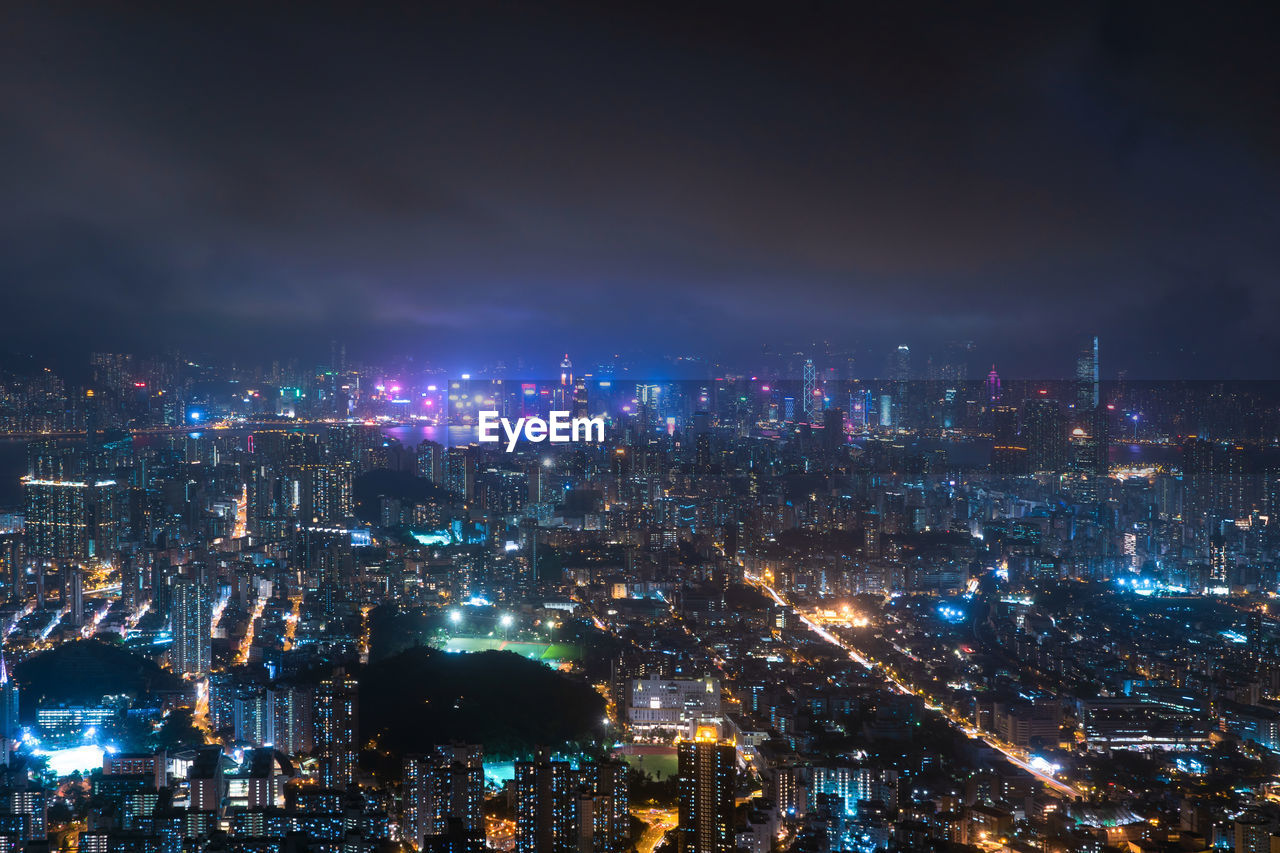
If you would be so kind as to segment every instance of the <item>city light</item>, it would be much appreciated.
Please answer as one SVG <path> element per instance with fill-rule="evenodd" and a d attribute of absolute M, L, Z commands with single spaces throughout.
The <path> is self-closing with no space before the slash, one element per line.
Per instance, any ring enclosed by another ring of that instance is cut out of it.
<path fill-rule="evenodd" d="M 959 4 L 732 5 L 414 9 L 388 16 L 361 4 L 280 9 L 219 4 L 117 20 L 66 4 L 27 4 L 6 18 L 3 294 L 0 328 L 0 837 L 29 851 L 572 851 L 649 852 L 1280 850 L 1280 381 L 1277 131 L 1280 13 L 1189 4 L 986 15 Z"/>

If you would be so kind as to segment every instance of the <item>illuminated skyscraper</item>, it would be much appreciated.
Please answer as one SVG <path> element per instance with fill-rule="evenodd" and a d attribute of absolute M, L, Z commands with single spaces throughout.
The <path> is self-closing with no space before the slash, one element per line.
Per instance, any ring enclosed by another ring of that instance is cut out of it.
<path fill-rule="evenodd" d="M 485 846 L 483 811 L 484 795 L 483 756 L 481 746 L 451 745 L 437 747 L 427 755 L 406 757 L 403 768 L 404 792 L 404 817 L 401 830 L 405 838 L 421 848 L 425 848 L 436 839 L 450 838 L 450 847 L 458 853 L 479 853 Z"/>
<path fill-rule="evenodd" d="M 803 368 L 802 402 L 804 421 L 812 424 L 814 412 L 814 402 L 817 390 L 815 365 L 812 359 L 806 359 Z"/>
<path fill-rule="evenodd" d="M 240 689 L 233 700 L 233 729 L 236 740 L 250 743 L 257 747 L 274 745 L 277 739 L 275 729 L 276 714 L 274 706 L 275 694 L 259 686 L 248 686 Z"/>
<path fill-rule="evenodd" d="M 910 347 L 906 345 L 900 345 L 895 350 L 892 357 L 890 378 L 901 382 L 909 379 L 911 374 L 911 358 Z"/>
<path fill-rule="evenodd" d="M 560 376 L 559 383 L 553 394 L 553 409 L 566 411 L 570 409 L 573 401 L 573 393 L 574 379 L 571 360 L 566 352 L 560 364 Z"/>
<path fill-rule="evenodd" d="M 417 447 L 415 465 L 415 472 L 418 477 L 429 481 L 433 484 L 438 485 L 442 483 L 444 470 L 444 449 L 442 445 L 431 441 L 424 441 Z"/>
<path fill-rule="evenodd" d="M 24 573 L 27 551 L 23 533 L 18 531 L 0 533 L 0 597 L 12 600 L 23 598 L 25 581 Z"/>
<path fill-rule="evenodd" d="M 1087 502 L 1105 500 L 1109 468 L 1109 449 L 1108 412 L 1105 407 L 1100 406 L 1081 414 L 1083 426 L 1073 429 L 1069 442 L 1070 465 L 1073 473 L 1077 476 L 1079 497 Z"/>
<path fill-rule="evenodd" d="M 1018 434 L 1018 408 L 993 402 L 988 408 L 986 415 L 988 427 L 994 439 L 991 462 L 993 472 L 1001 477 L 1019 476 L 1026 473 L 1028 449 L 1024 440 Z"/>
<path fill-rule="evenodd" d="M 735 798 L 736 748 L 731 744 L 719 741 L 714 727 L 699 727 L 695 740 L 681 742 L 678 747 L 678 853 L 728 853 L 736 848 L 733 826 Z"/>
<path fill-rule="evenodd" d="M 273 697 L 275 747 L 288 755 L 311 751 L 314 745 L 314 724 L 315 702 L 313 689 L 285 684 L 281 684 L 272 688 Z"/>
<path fill-rule="evenodd" d="M 1076 379 L 1075 427 L 1070 440 L 1071 464 L 1081 483 L 1080 496 L 1087 501 L 1105 500 L 1109 470 L 1110 427 L 1108 410 L 1102 400 L 1100 383 L 1099 340 L 1095 335 L 1082 350 L 1077 360 Z"/>
<path fill-rule="evenodd" d="M 1000 401 L 1002 394 L 1002 387 L 1000 377 L 994 364 L 987 376 L 986 383 L 987 398 L 989 402 L 996 403 Z"/>
<path fill-rule="evenodd" d="M 1094 336 L 1089 343 L 1081 352 L 1077 360 L 1076 372 L 1077 386 L 1077 410 L 1091 410 L 1099 406 L 1101 401 L 1100 390 L 1099 343 L 1098 337 Z"/>
<path fill-rule="evenodd" d="M 621 853 L 629 847 L 630 826 L 629 797 L 626 764 L 616 761 L 586 763 L 578 770 L 580 782 L 576 802 L 576 830 L 579 850 L 589 849 L 598 853 Z"/>
<path fill-rule="evenodd" d="M 137 558 L 132 555 L 125 555 L 120 562 L 121 586 L 121 602 L 128 612 L 133 613 L 149 591 L 144 588 L 144 574 Z"/>
<path fill-rule="evenodd" d="M 628 846 L 629 809 L 625 766 L 616 762 L 583 763 L 578 769 L 566 761 L 552 761 L 548 750 L 542 749 L 534 760 L 517 762 L 515 770 L 516 853 L 577 853 L 584 850 L 596 853 L 622 853 Z"/>
<path fill-rule="evenodd" d="M 1058 472 L 1062 470 L 1065 460 L 1066 434 L 1066 423 L 1061 406 L 1058 401 L 1043 396 L 1026 400 L 1023 405 L 1021 434 L 1023 444 L 1027 447 L 1030 472 Z"/>
<path fill-rule="evenodd" d="M 210 669 L 211 659 L 212 604 L 208 588 L 204 583 L 190 577 L 178 577 L 172 581 L 170 618 L 173 641 L 170 653 L 171 666 L 175 672 L 199 677 L 205 675 Z"/>
<path fill-rule="evenodd" d="M 116 525 L 111 503 L 111 490 L 115 485 L 114 480 L 90 480 L 83 478 L 53 478 L 31 475 L 22 479 L 25 497 L 25 532 L 30 553 L 34 556 L 51 559 L 83 561 L 106 554 L 115 545 Z"/>
<path fill-rule="evenodd" d="M 1215 522 L 1225 519 L 1236 519 L 1247 515 L 1251 507 L 1249 496 L 1251 478 L 1249 474 L 1251 466 L 1248 447 L 1230 442 L 1216 442 L 1193 438 L 1183 443 L 1184 520 L 1197 526 L 1204 525 L 1213 526 Z"/>
<path fill-rule="evenodd" d="M 319 755 L 320 781 L 325 788 L 344 788 L 354 783 L 356 766 L 358 726 L 358 681 L 346 675 L 337 675 L 321 682 L 316 694 L 315 724 L 316 732 L 316 750 Z"/>
<path fill-rule="evenodd" d="M 336 427 L 328 430 L 324 436 L 269 430 L 259 431 L 250 436 L 252 462 L 247 480 L 248 518 L 249 531 L 265 539 L 282 539 L 300 523 L 304 525 L 325 524 L 334 526 L 344 524 L 353 511 L 354 458 L 357 454 L 357 438 L 349 429 Z"/>
<path fill-rule="evenodd" d="M 1215 535 L 1210 538 L 1209 553 L 1209 587 L 1213 592 L 1228 588 L 1228 555 L 1225 540 L 1221 535 Z"/>
<path fill-rule="evenodd" d="M 0 653 L 0 739 L 15 740 L 19 737 L 19 690 L 16 680 L 11 677 L 2 653 Z"/>
<path fill-rule="evenodd" d="M 84 605 L 83 572 L 78 566 L 68 566 L 64 574 L 63 599 L 63 604 L 69 608 L 69 621 L 74 626 L 82 626 L 84 622 Z"/>
<path fill-rule="evenodd" d="M 28 446 L 28 473 L 22 480 L 25 502 L 25 534 L 29 555 L 39 558 L 63 561 L 85 561 L 108 554 L 115 547 L 117 534 L 116 482 L 112 479 L 94 476 L 91 456 L 50 441 L 36 441 Z"/>
<path fill-rule="evenodd" d="M 517 761 L 515 768 L 516 853 L 558 853 L 575 849 L 572 843 L 573 813 L 572 785 L 574 772 L 568 762 L 552 761 L 548 750 L 540 749 L 534 761 Z"/>

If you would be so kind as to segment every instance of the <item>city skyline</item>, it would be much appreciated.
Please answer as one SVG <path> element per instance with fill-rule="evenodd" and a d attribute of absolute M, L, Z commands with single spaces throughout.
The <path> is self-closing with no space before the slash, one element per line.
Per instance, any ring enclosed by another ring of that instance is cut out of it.
<path fill-rule="evenodd" d="M 83 4 L 8 4 L 0 26 L 0 719 L 0 853 L 1275 853 L 1280 844 L 1280 346 L 1270 324 L 1280 307 L 1279 6 L 1103 1 L 1068 4 L 644 3 Z"/>

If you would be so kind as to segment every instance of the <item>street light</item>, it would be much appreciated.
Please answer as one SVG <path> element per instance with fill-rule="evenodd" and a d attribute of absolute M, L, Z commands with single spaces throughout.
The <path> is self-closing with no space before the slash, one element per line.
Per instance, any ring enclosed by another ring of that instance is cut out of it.
<path fill-rule="evenodd" d="M 460 610 L 454 610 L 449 613 L 448 620 L 454 627 L 461 623 L 463 616 Z"/>

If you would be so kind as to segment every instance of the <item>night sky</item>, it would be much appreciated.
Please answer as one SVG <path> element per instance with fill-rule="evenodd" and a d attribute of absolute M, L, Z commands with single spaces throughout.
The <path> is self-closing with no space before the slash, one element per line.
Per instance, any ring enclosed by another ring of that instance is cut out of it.
<path fill-rule="evenodd" d="M 1044 5 L 924 4 L 495 4 L 467 2 L 337 10 L 223 5 L 7 4 L 0 15 L 0 347 L 39 352 L 184 348 L 242 359 L 327 355 L 332 337 L 366 358 L 405 352 L 453 367 L 496 356 L 552 366 L 565 349 L 586 363 L 607 353 L 690 354 L 741 361 L 826 340 L 877 373 L 889 347 L 903 342 L 922 352 L 968 338 L 1007 375 L 1065 374 L 1084 335 L 1104 339 L 1104 375 L 1124 367 L 1133 376 L 1277 376 L 1280 243 L 1280 25 L 1266 6 L 1073 3 L 1047 14 Z"/>

